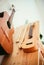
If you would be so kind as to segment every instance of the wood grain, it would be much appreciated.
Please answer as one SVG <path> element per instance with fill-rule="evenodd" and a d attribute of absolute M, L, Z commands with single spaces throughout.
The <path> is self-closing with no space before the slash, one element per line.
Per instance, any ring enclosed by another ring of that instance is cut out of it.
<path fill-rule="evenodd" d="M 38 50 L 32 53 L 26 53 L 21 49 L 19 49 L 17 42 L 16 44 L 16 39 L 15 39 L 17 35 L 16 30 L 13 36 L 13 51 L 11 55 L 6 55 L 3 60 L 2 63 L 2 65 L 38 65 Z M 19 31 L 21 29 L 17 29 L 19 33 Z"/>

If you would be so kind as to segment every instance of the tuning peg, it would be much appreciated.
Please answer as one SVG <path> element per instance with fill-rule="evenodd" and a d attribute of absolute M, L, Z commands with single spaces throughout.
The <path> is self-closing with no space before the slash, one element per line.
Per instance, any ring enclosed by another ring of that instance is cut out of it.
<path fill-rule="evenodd" d="M 14 13 L 15 11 L 15 9 L 13 8 Z"/>
<path fill-rule="evenodd" d="M 13 10 L 15 13 L 15 8 L 14 4 L 12 4 L 9 10 Z"/>

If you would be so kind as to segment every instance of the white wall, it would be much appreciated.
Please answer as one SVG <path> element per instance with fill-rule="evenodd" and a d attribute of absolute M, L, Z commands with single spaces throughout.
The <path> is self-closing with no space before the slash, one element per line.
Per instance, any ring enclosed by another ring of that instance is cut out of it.
<path fill-rule="evenodd" d="M 28 22 L 32 22 L 38 20 L 42 21 L 41 20 L 41 19 L 36 5 L 35 0 L 2 0 L 0 3 L 1 7 L 0 5 L 0 11 L 8 10 L 6 11 L 10 12 L 9 9 L 12 3 L 15 5 L 16 12 L 14 17 L 13 22 L 14 27 L 16 27 L 25 23 L 26 20 L 28 20 Z"/>

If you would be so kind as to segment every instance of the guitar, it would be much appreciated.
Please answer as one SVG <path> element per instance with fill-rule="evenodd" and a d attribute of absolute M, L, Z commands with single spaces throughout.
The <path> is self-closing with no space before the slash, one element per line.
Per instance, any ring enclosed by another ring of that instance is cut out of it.
<path fill-rule="evenodd" d="M 13 8 L 10 18 L 7 12 L 5 11 L 1 13 L 0 14 L 0 54 L 2 55 L 6 53 L 8 54 L 12 53 L 13 48 L 13 44 L 12 37 L 14 30 L 15 29 L 11 28 L 11 23 L 15 10 Z"/>
<path fill-rule="evenodd" d="M 21 46 L 23 47 L 21 48 L 25 51 L 23 52 L 31 53 L 29 52 L 33 52 L 37 50 L 38 50 L 37 42 L 38 43 L 37 41 L 39 37 L 38 34 L 38 28 L 39 30 L 38 26 L 38 22 L 35 23 L 30 26 L 29 32 L 28 39 L 27 39 L 23 42 Z"/>

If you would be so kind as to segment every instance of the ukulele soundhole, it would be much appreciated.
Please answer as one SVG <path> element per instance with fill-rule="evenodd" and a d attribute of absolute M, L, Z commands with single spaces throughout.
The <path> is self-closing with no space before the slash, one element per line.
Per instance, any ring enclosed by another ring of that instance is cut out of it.
<path fill-rule="evenodd" d="M 26 43 L 26 45 L 29 45 L 33 43 L 31 41 L 30 43 Z"/>
<path fill-rule="evenodd" d="M 0 15 L 1 19 L 4 15 L 4 12 L 1 12 Z"/>

